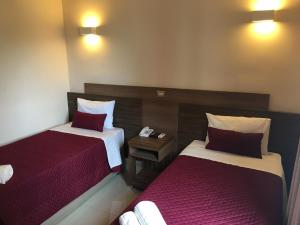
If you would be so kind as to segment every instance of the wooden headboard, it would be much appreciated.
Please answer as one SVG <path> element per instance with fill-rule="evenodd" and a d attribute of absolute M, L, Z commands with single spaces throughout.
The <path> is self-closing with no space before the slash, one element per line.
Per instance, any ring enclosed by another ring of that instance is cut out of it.
<path fill-rule="evenodd" d="M 268 94 L 247 93 L 237 92 L 214 91 L 202 90 L 180 89 L 171 88 L 153 87 L 129 86 L 117 85 L 95 84 L 86 83 L 84 86 L 85 93 L 90 94 L 103 95 L 117 97 L 138 98 L 147 101 L 160 101 L 178 103 L 183 103 L 196 104 L 216 106 L 229 107 L 240 109 L 257 110 L 269 110 L 269 105 L 270 95 Z"/>
<path fill-rule="evenodd" d="M 91 100 L 116 100 L 116 105 L 114 115 L 114 125 L 125 129 L 125 138 L 128 139 L 138 134 L 141 128 L 147 125 L 152 127 L 158 131 L 167 133 L 173 135 L 177 138 L 178 146 L 174 151 L 174 156 L 185 147 L 193 140 L 198 139 L 204 139 L 207 131 L 207 119 L 204 112 L 209 112 L 214 114 L 243 116 L 268 117 L 272 119 L 269 147 L 270 150 L 280 153 L 282 155 L 288 186 L 290 185 L 299 136 L 300 128 L 300 114 L 281 113 L 268 111 L 270 95 L 266 94 L 246 93 L 211 91 L 177 89 L 169 88 L 128 86 L 95 84 L 85 84 L 85 94 L 79 93 L 68 93 L 68 98 L 70 121 L 77 108 L 77 98 L 79 97 Z"/>
<path fill-rule="evenodd" d="M 243 110 L 228 108 L 198 105 L 184 104 L 180 104 L 179 109 L 178 141 L 179 150 L 185 147 L 192 141 L 198 139 L 205 140 L 208 123 L 205 113 L 210 113 L 218 115 L 243 116 L 254 117 L 259 117 L 272 118 L 269 141 L 269 150 L 278 153 L 282 156 L 282 160 L 287 182 L 288 189 L 289 189 L 292 177 L 296 154 L 297 152 L 297 146 L 299 142 L 300 130 L 300 115 L 298 114 L 285 113 L 265 111 Z"/>
<path fill-rule="evenodd" d="M 88 83 L 84 85 L 85 94 L 90 94 L 104 96 L 112 96 L 109 98 L 118 98 L 120 97 L 130 99 L 139 99 L 142 103 L 142 126 L 150 126 L 159 132 L 164 132 L 177 137 L 178 131 L 178 120 L 179 104 L 183 103 L 207 105 L 227 107 L 238 108 L 238 109 L 267 110 L 269 106 L 269 100 L 270 96 L 267 94 L 245 93 L 199 90 L 181 89 L 154 87 L 126 86 L 117 85 L 91 84 Z"/>

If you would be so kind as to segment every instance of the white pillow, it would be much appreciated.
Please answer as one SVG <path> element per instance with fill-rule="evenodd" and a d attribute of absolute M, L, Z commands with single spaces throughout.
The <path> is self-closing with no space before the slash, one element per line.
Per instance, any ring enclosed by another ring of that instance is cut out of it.
<path fill-rule="evenodd" d="M 214 115 L 209 113 L 205 113 L 208 119 L 208 126 L 213 128 L 226 130 L 230 130 L 238 132 L 247 133 L 263 133 L 262 145 L 261 146 L 262 154 L 266 155 L 267 153 L 268 155 L 268 149 L 269 133 L 270 129 L 271 119 L 267 118 L 242 117 L 224 116 Z M 206 145 L 209 141 L 208 136 L 207 134 L 206 141 Z"/>
<path fill-rule="evenodd" d="M 113 115 L 115 103 L 115 101 L 109 101 L 105 102 L 101 101 L 91 101 L 79 98 L 77 100 L 78 107 L 78 111 L 80 112 L 94 114 L 107 114 L 107 116 L 104 123 L 104 128 L 109 128 L 107 129 L 113 128 Z"/>

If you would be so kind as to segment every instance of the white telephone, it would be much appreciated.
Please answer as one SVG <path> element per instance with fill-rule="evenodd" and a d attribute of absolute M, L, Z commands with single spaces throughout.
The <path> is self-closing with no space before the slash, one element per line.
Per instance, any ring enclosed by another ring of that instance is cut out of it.
<path fill-rule="evenodd" d="M 151 134 L 152 133 L 155 131 L 149 127 L 144 127 L 139 134 L 139 136 L 144 137 L 149 137 Z"/>

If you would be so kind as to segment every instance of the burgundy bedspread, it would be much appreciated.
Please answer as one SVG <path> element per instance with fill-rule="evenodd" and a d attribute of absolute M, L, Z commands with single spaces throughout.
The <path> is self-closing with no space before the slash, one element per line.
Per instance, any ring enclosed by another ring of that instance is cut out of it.
<path fill-rule="evenodd" d="M 35 225 L 40 224 L 66 205 L 93 186 L 110 173 L 110 169 L 108 164 L 106 150 L 104 143 L 101 139 L 92 138 L 52 131 L 47 131 L 34 136 L 0 148 L 0 164 L 11 164 L 14 170 L 14 174 L 11 180 L 5 185 L 0 185 L 0 221 L 6 225 Z"/>
<path fill-rule="evenodd" d="M 156 203 L 168 225 L 255 225 L 277 225 L 282 224 L 282 181 L 280 177 L 264 172 L 239 167 L 197 158 L 185 156 L 179 156 L 135 201 L 131 204 L 127 210 L 131 210 L 139 202 L 143 200 L 148 200 Z M 117 220 L 112 224 L 119 224 Z"/>

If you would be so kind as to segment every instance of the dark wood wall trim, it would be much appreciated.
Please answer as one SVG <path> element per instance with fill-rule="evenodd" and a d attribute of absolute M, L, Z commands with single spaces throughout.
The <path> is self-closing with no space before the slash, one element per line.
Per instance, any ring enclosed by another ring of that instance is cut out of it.
<path fill-rule="evenodd" d="M 137 98 L 145 100 L 157 100 L 169 102 L 197 104 L 212 106 L 228 107 L 233 108 L 239 109 L 260 110 L 269 110 L 269 103 L 270 95 L 266 94 L 247 93 L 231 92 L 216 91 L 198 90 L 180 89 L 168 88 L 150 87 L 128 86 L 115 85 L 95 84 L 87 83 L 84 85 L 85 93 L 89 94 L 104 95 L 110 96 L 119 97 Z"/>

